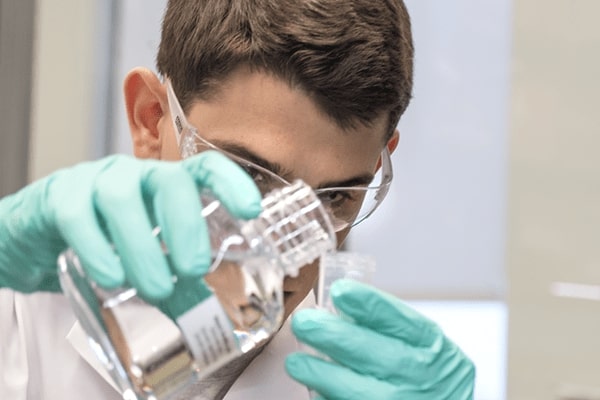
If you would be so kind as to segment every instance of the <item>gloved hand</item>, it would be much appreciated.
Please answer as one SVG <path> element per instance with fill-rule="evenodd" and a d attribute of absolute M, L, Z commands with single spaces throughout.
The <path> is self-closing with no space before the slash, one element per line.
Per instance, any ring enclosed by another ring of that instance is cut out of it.
<path fill-rule="evenodd" d="M 291 377 L 319 393 L 322 399 L 335 400 L 370 399 L 451 400 L 473 399 L 475 369 L 473 364 L 454 343 L 445 336 L 438 326 L 395 298 L 364 284 L 350 280 L 339 280 L 332 284 L 330 294 L 337 309 L 342 312 L 342 318 L 324 310 L 314 309 L 299 310 L 293 317 L 292 328 L 297 338 L 331 358 L 332 362 L 303 353 L 293 353 L 286 358 L 286 369 Z"/>
<path fill-rule="evenodd" d="M 173 290 L 172 275 L 185 277 L 200 276 L 206 272 L 211 263 L 209 238 L 198 195 L 200 188 L 208 188 L 236 218 L 253 218 L 261 212 L 261 196 L 250 177 L 239 167 L 220 153 L 208 151 L 179 162 L 141 160 L 125 156 L 113 156 L 61 170 L 28 186 L 16 193 L 0 200 L 0 287 L 8 287 L 24 292 L 60 290 L 57 274 L 57 255 L 68 247 L 74 248 L 89 277 L 105 288 L 115 288 L 126 283 L 136 288 L 141 297 L 151 301 L 167 298 Z M 161 237 L 169 249 L 174 271 L 170 270 L 157 238 L 152 236 L 152 228 L 157 225 L 161 227 Z"/>

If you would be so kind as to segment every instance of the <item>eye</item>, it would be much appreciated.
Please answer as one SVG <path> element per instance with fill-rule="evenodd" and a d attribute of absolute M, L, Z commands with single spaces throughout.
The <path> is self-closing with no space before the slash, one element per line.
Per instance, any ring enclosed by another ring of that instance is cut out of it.
<path fill-rule="evenodd" d="M 245 164 L 241 165 L 241 166 L 250 177 L 254 180 L 257 185 L 260 183 L 265 181 L 266 179 L 263 173 L 249 165 Z"/>
<path fill-rule="evenodd" d="M 238 163 L 243 170 L 249 175 L 263 195 L 274 188 L 273 178 L 263 171 L 256 168 L 249 164 L 243 163 Z"/>
<path fill-rule="evenodd" d="M 353 201 L 354 199 L 353 193 L 349 191 L 335 190 L 326 190 L 319 194 L 318 196 L 322 203 L 331 207 L 338 207 L 343 204 L 347 202 Z"/>
<path fill-rule="evenodd" d="M 240 165 L 244 170 L 254 181 L 257 185 L 261 184 L 267 180 L 264 173 L 254 168 L 250 165 L 246 164 L 240 164 Z"/>

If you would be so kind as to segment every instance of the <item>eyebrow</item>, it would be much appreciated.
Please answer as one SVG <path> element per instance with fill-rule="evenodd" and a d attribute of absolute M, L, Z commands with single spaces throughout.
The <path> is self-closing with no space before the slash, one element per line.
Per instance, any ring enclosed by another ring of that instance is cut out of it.
<path fill-rule="evenodd" d="M 291 182 L 293 175 L 291 171 L 285 169 L 282 165 L 267 160 L 259 156 L 245 147 L 238 144 L 224 141 L 214 140 L 213 143 L 214 144 L 221 149 L 252 162 L 280 176 L 289 182 Z M 374 178 L 373 173 L 366 173 L 340 181 L 331 181 L 325 182 L 314 189 L 320 189 L 340 187 L 345 187 L 366 186 L 370 184 Z"/>
<path fill-rule="evenodd" d="M 365 187 L 369 185 L 374 179 L 374 175 L 370 173 L 366 173 L 341 181 L 333 181 L 325 182 L 316 189 L 334 188 L 339 187 L 355 187 L 360 186 Z"/>
<path fill-rule="evenodd" d="M 235 143 L 228 142 L 217 140 L 213 140 L 212 143 L 221 149 L 231 153 L 241 158 L 245 159 L 270 171 L 289 181 L 292 174 L 282 166 L 280 164 L 271 162 L 259 156 L 245 147 Z"/>

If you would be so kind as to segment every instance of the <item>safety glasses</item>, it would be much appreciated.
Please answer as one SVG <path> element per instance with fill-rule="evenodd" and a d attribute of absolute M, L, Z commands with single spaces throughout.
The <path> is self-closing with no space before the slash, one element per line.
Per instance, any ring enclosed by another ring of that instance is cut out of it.
<path fill-rule="evenodd" d="M 373 214 L 387 194 L 393 177 L 390 155 L 386 145 L 381 154 L 381 165 L 371 182 L 364 186 L 338 187 L 331 187 L 315 189 L 315 192 L 332 217 L 332 221 L 336 232 L 358 224 Z M 242 167 L 252 178 L 263 195 L 274 189 L 291 184 L 287 180 L 273 172 L 251 161 L 218 147 L 202 137 L 194 126 L 189 123 L 178 100 L 170 82 L 167 78 L 166 82 L 169 107 L 175 129 L 176 138 L 181 156 L 186 158 L 209 149 L 219 151 Z"/>

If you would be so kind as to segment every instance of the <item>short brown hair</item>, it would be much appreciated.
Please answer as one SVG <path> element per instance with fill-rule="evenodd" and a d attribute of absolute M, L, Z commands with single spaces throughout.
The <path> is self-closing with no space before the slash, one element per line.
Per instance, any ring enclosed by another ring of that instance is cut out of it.
<path fill-rule="evenodd" d="M 388 138 L 392 133 L 411 98 L 413 76 L 413 47 L 409 15 L 402 0 L 169 0 L 163 21 L 161 42 L 157 58 L 158 71 L 171 79 L 185 111 L 195 99 L 210 96 L 233 70 L 242 65 L 270 73 L 287 82 L 293 87 L 300 87 L 342 128 L 352 127 L 356 121 L 367 125 L 384 112 L 389 113 Z"/>

